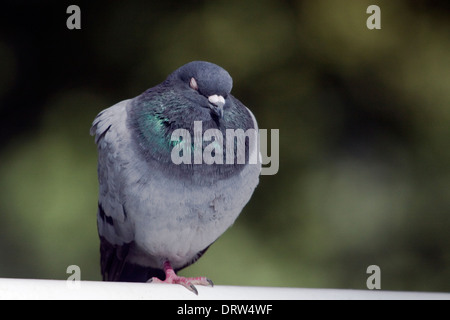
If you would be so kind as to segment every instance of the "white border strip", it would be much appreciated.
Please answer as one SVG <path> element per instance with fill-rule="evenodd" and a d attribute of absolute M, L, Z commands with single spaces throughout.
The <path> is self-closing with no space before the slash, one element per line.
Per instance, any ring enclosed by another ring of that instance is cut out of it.
<path fill-rule="evenodd" d="M 197 299 L 206 300 L 277 300 L 281 299 L 292 300 L 310 300 L 314 299 L 325 300 L 358 300 L 362 299 L 377 300 L 437 300 L 450 300 L 450 293 L 404 292 L 373 290 L 312 289 L 298 288 L 256 287 L 221 286 L 209 287 L 197 286 L 199 294 L 197 296 L 183 287 L 178 285 L 135 283 L 125 283 L 90 281 L 42 280 L 20 279 L 0 279 L 0 300 L 10 299 L 72 299 L 146 299 L 151 300 L 160 299 L 183 300 L 193 300 Z"/>

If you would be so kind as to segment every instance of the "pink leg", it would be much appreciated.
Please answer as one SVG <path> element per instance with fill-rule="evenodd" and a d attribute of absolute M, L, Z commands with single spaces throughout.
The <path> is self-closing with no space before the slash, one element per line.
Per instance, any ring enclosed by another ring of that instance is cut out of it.
<path fill-rule="evenodd" d="M 181 284 L 189 290 L 193 292 L 198 295 L 198 292 L 194 285 L 213 286 L 213 282 L 205 277 L 200 277 L 188 278 L 177 276 L 169 261 L 164 261 L 164 271 L 167 278 L 163 281 L 156 277 L 151 278 L 146 282 L 153 283 Z"/>

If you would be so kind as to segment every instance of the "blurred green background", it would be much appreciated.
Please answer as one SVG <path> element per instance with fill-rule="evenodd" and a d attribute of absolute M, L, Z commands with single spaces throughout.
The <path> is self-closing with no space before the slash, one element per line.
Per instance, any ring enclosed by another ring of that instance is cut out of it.
<path fill-rule="evenodd" d="M 80 266 L 83 280 L 99 280 L 99 244 L 96 228 L 97 184 L 95 143 L 89 132 L 90 124 L 99 111 L 121 100 L 133 97 L 164 80 L 169 73 L 190 60 L 206 60 L 219 64 L 230 72 L 234 80 L 233 93 L 254 112 L 261 128 L 280 130 L 280 170 L 275 176 L 262 176 L 255 194 L 233 227 L 224 234 L 195 265 L 183 271 L 183 275 L 206 275 L 217 284 L 366 289 L 367 267 L 374 264 L 381 267 L 381 288 L 389 290 L 450 291 L 450 3 L 446 1 L 340 1 L 325 0 L 271 1 L 267 0 L 187 1 L 143 1 L 4 1 L 0 18 L 0 277 L 67 279 L 66 267 L 73 264 Z M 81 7 L 81 30 L 68 30 L 66 9 L 72 3 Z M 368 30 L 366 9 L 372 3 L 381 7 L 381 30 Z"/>

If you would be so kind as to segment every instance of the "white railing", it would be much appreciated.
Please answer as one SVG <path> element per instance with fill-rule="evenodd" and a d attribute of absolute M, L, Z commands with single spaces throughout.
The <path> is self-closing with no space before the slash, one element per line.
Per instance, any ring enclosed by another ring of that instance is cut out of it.
<path fill-rule="evenodd" d="M 339 299 L 344 300 L 367 299 L 373 300 L 410 299 L 416 300 L 429 299 L 450 300 L 450 293 L 406 292 L 375 290 L 312 289 L 300 288 L 256 287 L 222 286 L 208 287 L 197 286 L 198 296 L 179 285 L 152 284 L 140 283 L 128 283 L 85 281 L 45 280 L 17 279 L 0 279 L 0 300 L 9 299 L 150 299 L 192 300 L 196 299 L 207 300 L 298 300 L 318 299 L 322 300 Z"/>

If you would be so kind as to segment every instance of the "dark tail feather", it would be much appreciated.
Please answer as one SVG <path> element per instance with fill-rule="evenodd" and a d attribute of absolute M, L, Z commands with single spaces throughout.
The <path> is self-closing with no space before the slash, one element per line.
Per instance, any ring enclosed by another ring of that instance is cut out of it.
<path fill-rule="evenodd" d="M 166 279 L 163 270 L 146 267 L 127 262 L 128 253 L 133 243 L 129 243 L 121 245 L 113 245 L 107 241 L 104 237 L 100 237 L 101 268 L 101 270 L 103 281 L 136 282 L 146 282 L 153 277 L 157 277 L 162 280 Z"/>
<path fill-rule="evenodd" d="M 113 280 L 111 281 L 130 282 L 146 282 L 153 277 L 156 277 L 162 280 L 166 279 L 163 270 L 151 268 L 129 263 L 125 263 L 122 272 L 117 280 Z"/>

